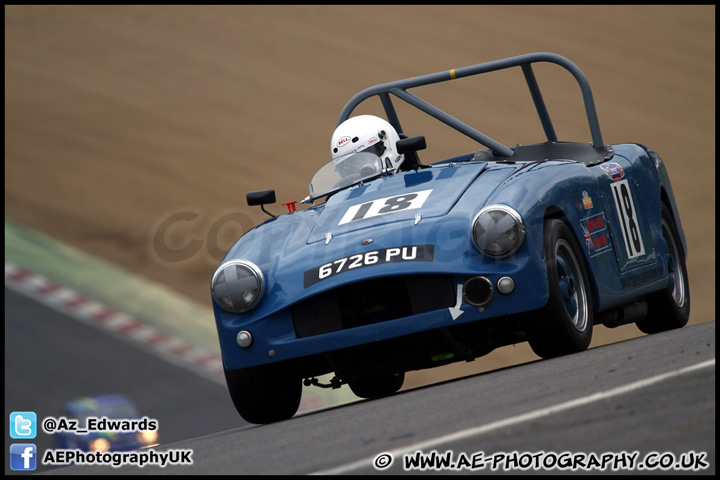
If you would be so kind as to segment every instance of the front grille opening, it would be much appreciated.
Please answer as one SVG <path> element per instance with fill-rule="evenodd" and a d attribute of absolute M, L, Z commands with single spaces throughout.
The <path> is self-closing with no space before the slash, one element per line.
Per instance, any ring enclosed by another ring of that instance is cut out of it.
<path fill-rule="evenodd" d="M 316 296 L 294 305 L 291 309 L 296 335 L 301 338 L 382 322 L 454 306 L 456 301 L 451 277 L 444 275 L 414 275 L 377 278 L 342 287 Z"/>

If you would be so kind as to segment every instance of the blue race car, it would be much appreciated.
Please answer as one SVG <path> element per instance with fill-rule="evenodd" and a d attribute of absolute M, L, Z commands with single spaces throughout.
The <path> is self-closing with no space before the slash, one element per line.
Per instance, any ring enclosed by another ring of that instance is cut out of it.
<path fill-rule="evenodd" d="M 58 431 L 53 434 L 55 448 L 62 449 L 79 449 L 83 451 L 128 451 L 137 450 L 158 445 L 158 433 L 156 429 L 128 431 L 90 431 L 87 422 L 88 417 L 93 417 L 120 420 L 143 420 L 134 404 L 126 395 L 118 394 L 109 394 L 89 397 L 81 397 L 65 402 L 63 416 L 68 419 L 77 420 L 79 429 L 88 429 L 87 433 L 80 433 L 69 431 Z"/>
<path fill-rule="evenodd" d="M 682 327 L 688 322 L 690 302 L 686 260 L 687 246 L 668 174 L 659 156 L 649 148 L 635 143 L 610 145 L 603 142 L 589 84 L 579 68 L 564 57 L 548 53 L 534 53 L 379 85 L 356 94 L 342 110 L 331 144 L 331 160 L 312 177 L 305 210 L 288 203 L 288 213 L 276 216 L 264 208 L 276 201 L 273 189 L 247 193 L 248 205 L 258 205 L 272 218 L 244 234 L 232 247 L 212 277 L 212 299 L 229 393 L 240 415 L 250 423 L 269 423 L 293 417 L 299 406 L 302 384 L 338 387 L 346 383 L 358 397 L 371 398 L 396 393 L 403 384 L 405 372 L 475 359 L 499 347 L 526 341 L 542 359 L 583 351 L 589 347 L 594 324 L 612 327 L 634 323 L 646 334 Z M 515 67 L 522 70 L 547 141 L 509 148 L 408 92 L 412 88 Z M 565 68 L 579 83 L 592 139 L 590 143 L 558 141 L 532 67 L 542 61 Z M 427 147 L 423 136 L 409 137 L 403 132 L 392 98 L 399 99 L 477 142 L 482 148 L 428 164 L 422 163 L 417 152 Z M 360 102 L 378 97 L 388 120 L 370 115 L 350 116 Z M 320 384 L 316 376 L 335 373 L 329 385 Z"/>

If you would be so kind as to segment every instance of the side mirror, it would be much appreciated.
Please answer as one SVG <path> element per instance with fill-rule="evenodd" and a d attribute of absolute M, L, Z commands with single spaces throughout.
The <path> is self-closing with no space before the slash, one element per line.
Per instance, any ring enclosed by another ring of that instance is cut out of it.
<path fill-rule="evenodd" d="M 424 136 L 418 136 L 416 137 L 406 138 L 396 141 L 396 147 L 399 154 L 405 154 L 405 159 L 398 169 L 398 171 L 406 171 L 419 168 L 424 167 L 420 162 L 417 153 L 418 150 L 426 149 L 426 141 Z"/>
<path fill-rule="evenodd" d="M 275 191 L 271 189 L 272 190 L 265 190 L 249 192 L 246 197 L 248 205 L 251 206 L 263 205 L 275 203 L 276 201 Z"/>
<path fill-rule="evenodd" d="M 247 200 L 247 204 L 250 206 L 255 206 L 260 205 L 262 210 L 271 217 L 275 218 L 276 216 L 265 210 L 264 205 L 276 203 L 275 191 L 271 189 L 269 190 L 265 190 L 249 192 L 246 196 Z"/>
<path fill-rule="evenodd" d="M 396 143 L 396 147 L 399 154 L 403 154 L 407 153 L 416 152 L 427 148 L 426 141 L 424 136 L 418 136 L 399 140 Z"/>

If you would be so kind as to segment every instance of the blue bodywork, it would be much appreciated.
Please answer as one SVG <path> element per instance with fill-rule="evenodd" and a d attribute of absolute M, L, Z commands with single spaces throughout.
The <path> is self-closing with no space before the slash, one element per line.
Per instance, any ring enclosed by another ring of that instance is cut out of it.
<path fill-rule="evenodd" d="M 322 360 L 326 353 L 459 325 L 494 325 L 486 333 L 500 332 L 485 351 L 477 350 L 470 356 L 479 356 L 499 346 L 523 341 L 522 333 L 510 326 L 514 315 L 541 309 L 549 300 L 542 227 L 547 218 L 560 218 L 572 229 L 583 252 L 590 280 L 596 316 L 668 287 L 669 270 L 661 228 L 661 201 L 673 212 L 685 256 L 687 248 L 668 175 L 658 155 L 640 144 L 603 145 L 589 87 L 583 75 L 570 61 L 552 54 L 532 54 L 373 87 L 353 98 L 341 113 L 338 125 L 365 99 L 379 95 L 390 123 L 403 132 L 389 97 L 391 93 L 489 148 L 415 169 L 388 175 L 341 190 L 322 203 L 310 207 L 270 219 L 242 236 L 231 248 L 222 264 L 239 259 L 254 263 L 263 273 L 263 297 L 252 310 L 231 314 L 212 300 L 224 365 L 227 371 L 282 361 L 296 361 L 300 376 L 308 377 L 331 372 L 331 366 Z M 406 92 L 408 88 L 511 67 L 522 67 L 548 139 L 547 143 L 507 148 Z M 529 65 L 535 62 L 553 62 L 571 71 L 582 87 L 593 143 L 558 142 Z M 518 250 L 506 258 L 492 258 L 478 250 L 472 239 L 471 229 L 474 216 L 486 205 L 508 205 L 521 215 L 527 232 Z M 384 291 L 383 278 L 390 290 L 399 289 L 387 297 L 409 305 L 402 309 L 382 295 L 353 311 L 346 306 L 340 322 L 334 306 L 326 307 L 346 288 L 377 281 L 377 292 Z M 494 285 L 502 277 L 512 277 L 515 287 L 511 294 L 494 293 L 491 302 L 480 308 L 469 304 L 461 294 L 465 281 L 480 274 Z M 235 338 L 241 330 L 251 332 L 253 345 L 242 349 Z M 425 368 L 442 362 L 409 361 L 403 369 Z M 423 301 L 436 294 L 444 299 Z M 297 361 L 312 358 L 306 365 Z"/>

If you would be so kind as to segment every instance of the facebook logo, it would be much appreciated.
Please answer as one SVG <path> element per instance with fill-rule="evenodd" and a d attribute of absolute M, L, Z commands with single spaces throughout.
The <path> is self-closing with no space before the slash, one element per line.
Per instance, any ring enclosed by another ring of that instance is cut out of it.
<path fill-rule="evenodd" d="M 31 471 L 36 469 L 36 456 L 37 448 L 35 444 L 10 444 L 10 468 L 14 471 Z"/>
<path fill-rule="evenodd" d="M 10 437 L 16 439 L 32 439 L 36 437 L 37 416 L 35 412 L 12 412 L 10 415 Z"/>

